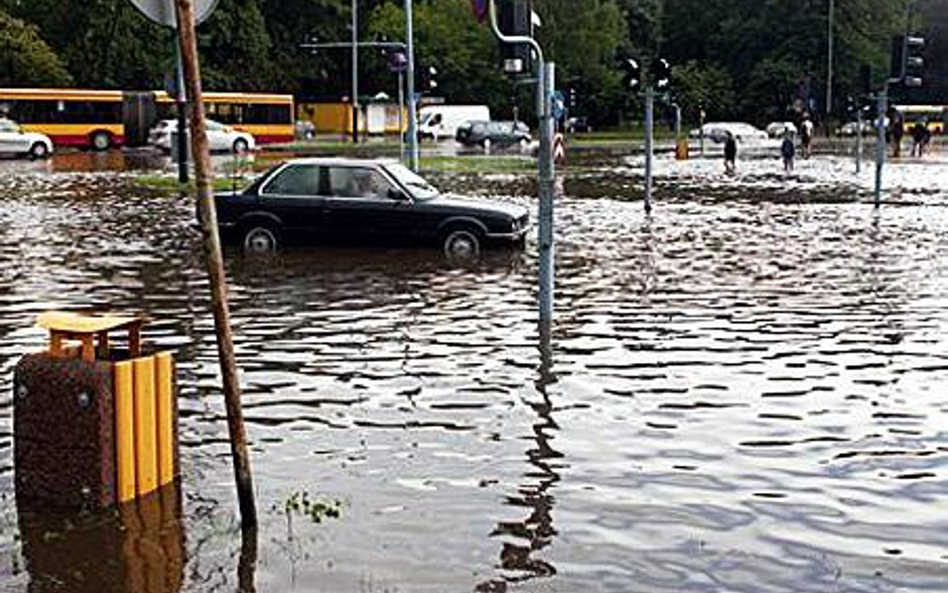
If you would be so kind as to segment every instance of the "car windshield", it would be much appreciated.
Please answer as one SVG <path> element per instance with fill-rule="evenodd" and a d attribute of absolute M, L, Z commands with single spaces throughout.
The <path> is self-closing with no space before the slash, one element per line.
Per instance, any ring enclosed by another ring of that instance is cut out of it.
<path fill-rule="evenodd" d="M 395 163 L 385 165 L 385 169 L 402 185 L 408 189 L 413 197 L 420 200 L 426 200 L 434 198 L 438 196 L 440 192 L 423 178 L 401 164 Z"/>

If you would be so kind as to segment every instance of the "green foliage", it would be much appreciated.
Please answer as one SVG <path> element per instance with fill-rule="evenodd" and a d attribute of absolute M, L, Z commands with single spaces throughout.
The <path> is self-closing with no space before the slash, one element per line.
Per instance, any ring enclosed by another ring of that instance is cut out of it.
<path fill-rule="evenodd" d="M 703 107 L 709 120 L 729 119 L 733 116 L 735 99 L 732 80 L 729 74 L 721 67 L 703 64 L 693 60 L 682 65 L 673 67 L 673 77 L 675 81 L 675 95 L 682 108 L 685 120 L 695 122 L 699 121 L 699 112 Z"/>
<path fill-rule="evenodd" d="M 323 520 L 331 518 L 340 518 L 342 503 L 338 500 L 320 501 L 322 500 L 311 500 L 308 492 L 304 491 L 298 491 L 289 496 L 283 503 L 281 510 L 288 516 L 296 514 L 309 518 L 310 521 L 316 524 L 322 523 Z M 275 505 L 274 510 L 278 509 Z"/>
<path fill-rule="evenodd" d="M 0 86 L 65 86 L 72 83 L 72 79 L 57 55 L 53 51 L 39 36 L 36 27 L 13 17 L 0 9 Z"/>

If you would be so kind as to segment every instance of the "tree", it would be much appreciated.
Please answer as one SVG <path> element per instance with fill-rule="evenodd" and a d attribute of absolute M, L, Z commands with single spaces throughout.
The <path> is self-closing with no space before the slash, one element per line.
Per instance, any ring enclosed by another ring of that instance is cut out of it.
<path fill-rule="evenodd" d="M 57 55 L 39 36 L 36 27 L 14 18 L 4 11 L 0 9 L 0 86 L 65 86 L 72 83 L 72 79 Z"/>
<path fill-rule="evenodd" d="M 694 59 L 682 65 L 673 66 L 673 78 L 675 82 L 675 95 L 686 120 L 695 122 L 700 119 L 699 113 L 703 108 L 710 119 L 729 119 L 734 113 L 734 98 L 733 85 L 730 75 L 720 66 L 702 64 Z"/>

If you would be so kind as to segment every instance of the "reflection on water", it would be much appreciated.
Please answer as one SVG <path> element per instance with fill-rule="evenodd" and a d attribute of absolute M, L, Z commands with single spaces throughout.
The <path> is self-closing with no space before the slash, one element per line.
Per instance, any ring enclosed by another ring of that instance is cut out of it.
<path fill-rule="evenodd" d="M 941 394 L 948 375 L 948 198 L 944 191 L 921 190 L 945 170 L 913 164 L 892 167 L 891 180 L 906 183 L 876 216 L 858 186 L 835 187 L 845 163 L 812 159 L 791 178 L 772 178 L 768 160 L 741 163 L 747 176 L 724 180 L 711 160 L 666 167 L 651 220 L 643 217 L 635 166 L 570 171 L 558 209 L 558 310 L 552 335 L 537 340 L 534 244 L 524 253 L 496 253 L 475 266 L 455 268 L 426 250 L 298 250 L 263 259 L 227 252 L 236 343 L 262 521 L 257 537 L 240 537 L 212 326 L 190 200 L 135 191 L 123 175 L 16 171 L 0 191 L 0 490 L 0 578 L 4 590 L 27 591 L 50 573 L 56 581 L 85 570 L 38 549 L 43 536 L 13 504 L 11 371 L 21 353 L 43 346 L 46 337 L 32 326 L 37 311 L 54 308 L 148 314 L 149 343 L 174 350 L 179 366 L 182 458 L 184 591 L 591 591 L 706 592 L 943 591 L 948 557 L 948 523 L 934 510 L 945 496 L 948 409 Z M 533 181 L 525 176 L 439 176 L 440 186 L 532 204 Z M 340 503 L 341 517 L 316 523 L 297 516 L 290 530 L 281 502 L 301 490 Z M 97 536 L 108 571 L 126 576 L 128 562 L 112 536 Z"/>
<path fill-rule="evenodd" d="M 60 512 L 21 506 L 18 512 L 24 570 L 29 574 L 28 592 L 43 593 L 67 591 L 71 593 L 100 593 L 104 591 L 136 593 L 179 593 L 184 581 L 184 530 L 181 519 L 180 497 L 175 484 L 134 503 L 125 505 L 113 513 L 97 514 Z"/>

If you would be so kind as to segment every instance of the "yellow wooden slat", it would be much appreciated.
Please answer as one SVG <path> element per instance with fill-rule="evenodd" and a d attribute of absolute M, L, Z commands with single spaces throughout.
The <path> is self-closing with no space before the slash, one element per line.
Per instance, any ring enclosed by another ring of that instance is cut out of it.
<path fill-rule="evenodd" d="M 158 458 L 158 481 L 160 487 L 172 482 L 175 478 L 174 453 L 176 440 L 174 432 L 173 365 L 173 359 L 170 352 L 161 352 L 155 356 L 155 385 L 157 405 L 157 436 Z"/>
<path fill-rule="evenodd" d="M 113 368 L 113 382 L 115 418 L 115 429 L 117 497 L 119 503 L 127 502 L 136 498 L 135 463 L 134 411 L 133 366 L 130 361 L 116 363 Z"/>
<path fill-rule="evenodd" d="M 135 404 L 136 484 L 138 496 L 142 496 L 155 490 L 158 485 L 158 472 L 156 414 L 155 387 L 155 366 L 153 357 L 145 357 L 133 360 L 134 376 Z"/>

